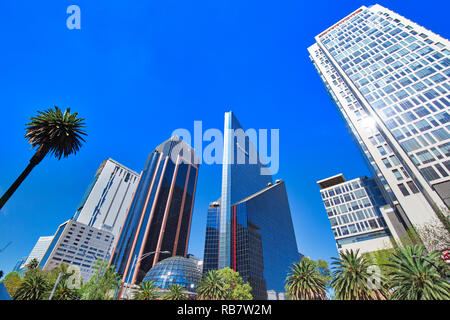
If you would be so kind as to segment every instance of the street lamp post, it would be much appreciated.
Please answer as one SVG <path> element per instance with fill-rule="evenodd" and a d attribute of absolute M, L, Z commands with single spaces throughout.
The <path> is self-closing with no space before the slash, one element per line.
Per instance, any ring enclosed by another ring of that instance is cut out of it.
<path fill-rule="evenodd" d="M 129 289 L 131 277 L 132 272 L 131 272 L 134 268 L 137 262 L 139 262 L 151 255 L 156 253 L 160 253 L 171 254 L 171 251 L 153 251 L 143 254 L 138 260 L 136 254 L 134 255 L 133 262 L 131 268 L 129 272 L 127 284 L 126 293 L 126 297 L 129 298 Z M 124 295 L 120 296 L 123 297 Z"/>
<path fill-rule="evenodd" d="M 52 298 L 54 294 L 56 288 L 59 282 L 61 277 L 63 274 L 64 273 L 59 273 L 56 281 L 53 288 L 49 298 L 49 300 L 52 300 Z"/>

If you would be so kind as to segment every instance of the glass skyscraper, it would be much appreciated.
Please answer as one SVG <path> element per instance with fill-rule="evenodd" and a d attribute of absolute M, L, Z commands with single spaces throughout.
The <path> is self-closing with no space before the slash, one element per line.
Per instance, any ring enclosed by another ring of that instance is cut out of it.
<path fill-rule="evenodd" d="M 231 236 L 231 204 L 232 204 L 266 187 L 268 183 L 272 183 L 272 176 L 262 174 L 263 169 L 267 169 L 261 160 L 254 145 L 233 113 L 231 112 L 225 112 L 223 165 L 222 174 L 222 187 L 220 203 L 219 240 L 219 268 L 230 267 L 230 245 L 229 240 Z"/>
<path fill-rule="evenodd" d="M 450 128 L 449 124 L 450 92 L 450 44 L 448 40 L 381 6 L 376 5 L 369 7 L 363 6 L 315 37 L 316 43 L 308 49 L 312 61 L 368 164 L 383 194 L 407 227 L 424 225 L 430 223 L 440 223 L 437 219 L 441 212 L 447 216 L 450 203 Z"/>
<path fill-rule="evenodd" d="M 117 272 L 123 276 L 123 281 L 129 284 L 140 283 L 148 271 L 159 261 L 171 256 L 186 256 L 198 173 L 198 161 L 196 161 L 193 149 L 178 138 L 174 136 L 159 146 L 149 155 L 140 179 L 111 259 L 110 264 L 115 265 Z"/>
<path fill-rule="evenodd" d="M 268 299 L 267 291 L 284 292 L 284 281 L 293 262 L 298 261 L 298 252 L 285 185 L 283 181 L 279 180 L 274 184 L 270 175 L 264 174 L 266 167 L 259 158 L 255 148 L 246 134 L 236 137 L 234 130 L 243 130 L 241 126 L 232 112 L 226 112 L 225 117 L 225 133 L 222 184 L 222 197 L 215 202 L 211 203 L 208 209 L 204 257 L 204 272 L 228 267 L 238 272 L 253 288 L 252 294 L 255 299 Z M 240 155 L 245 161 L 239 161 Z"/>

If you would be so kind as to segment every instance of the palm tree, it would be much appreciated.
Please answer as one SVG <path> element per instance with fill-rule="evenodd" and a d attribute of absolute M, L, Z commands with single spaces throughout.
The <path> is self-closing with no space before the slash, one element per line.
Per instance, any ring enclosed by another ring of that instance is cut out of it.
<path fill-rule="evenodd" d="M 35 272 L 26 277 L 24 281 L 17 290 L 14 295 L 14 300 L 41 300 L 44 296 L 51 288 L 43 273 Z"/>
<path fill-rule="evenodd" d="M 219 276 L 218 270 L 209 270 L 203 277 L 198 285 L 197 290 L 197 299 L 202 300 L 220 300 L 225 298 L 226 292 L 223 279 Z"/>
<path fill-rule="evenodd" d="M 169 292 L 164 295 L 163 298 L 165 300 L 187 300 L 188 298 L 188 296 L 187 295 L 183 293 L 183 288 L 181 285 L 177 284 L 173 284 L 168 288 L 169 290 Z"/>
<path fill-rule="evenodd" d="M 80 300 L 81 298 L 80 294 L 76 291 L 78 290 L 68 288 L 66 282 L 64 281 L 59 283 L 56 289 L 52 298 L 54 300 Z"/>
<path fill-rule="evenodd" d="M 37 268 L 39 265 L 39 261 L 35 258 L 34 258 L 25 266 L 29 269 L 27 270 L 32 270 Z"/>
<path fill-rule="evenodd" d="M 78 113 L 70 113 L 70 107 L 63 113 L 56 105 L 54 110 L 50 109 L 43 112 L 38 110 L 38 116 L 30 118 L 31 122 L 27 123 L 25 138 L 26 138 L 33 148 L 37 148 L 36 152 L 30 160 L 27 167 L 0 199 L 0 210 L 36 165 L 40 163 L 47 154 L 53 155 L 57 158 L 66 157 L 72 154 L 76 154 L 81 146 L 81 141 L 86 141 L 81 137 L 87 133 L 83 130 L 85 126 L 82 118 L 78 118 Z"/>
<path fill-rule="evenodd" d="M 416 245 L 397 249 L 393 255 L 390 262 L 386 265 L 391 268 L 389 274 L 389 280 L 390 288 L 393 292 L 391 299 L 408 300 L 450 300 L 450 283 L 446 281 L 445 276 L 440 274 L 441 269 L 448 268 L 439 257 L 439 252 L 426 253 L 425 247 L 420 245 Z"/>
<path fill-rule="evenodd" d="M 299 262 L 297 262 L 292 265 L 291 270 L 286 279 L 286 288 L 289 296 L 290 296 L 295 300 L 321 300 L 326 298 L 326 280 L 318 271 L 314 263 L 308 259 L 303 259 Z"/>
<path fill-rule="evenodd" d="M 368 271 L 370 264 L 369 260 L 359 254 L 359 250 L 355 251 L 351 250 L 346 250 L 340 253 L 340 258 L 331 258 L 334 260 L 331 264 L 335 265 L 333 273 L 333 278 L 331 285 L 335 292 L 336 298 L 342 300 L 361 300 L 382 299 L 386 299 L 387 293 L 384 287 L 383 279 L 380 277 L 381 282 L 378 290 L 372 290 L 369 286 L 371 275 Z"/>
<path fill-rule="evenodd" d="M 153 281 L 147 281 L 141 284 L 140 283 L 140 288 L 139 293 L 138 293 L 134 296 L 134 300 L 155 300 L 158 296 L 156 292 L 157 288 L 158 287 L 154 285 Z"/>

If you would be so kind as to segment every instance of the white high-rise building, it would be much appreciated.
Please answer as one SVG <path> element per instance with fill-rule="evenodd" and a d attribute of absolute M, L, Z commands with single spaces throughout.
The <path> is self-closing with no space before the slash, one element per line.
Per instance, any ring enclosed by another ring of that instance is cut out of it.
<path fill-rule="evenodd" d="M 123 224 L 134 193 L 139 181 L 139 174 L 127 168 L 111 159 L 107 159 L 101 164 L 78 206 L 73 219 L 92 227 L 111 232 L 117 240 L 121 228 Z"/>
<path fill-rule="evenodd" d="M 41 261 L 44 255 L 51 243 L 54 237 L 55 236 L 41 236 L 43 237 L 39 237 L 39 238 L 32 250 L 24 263 L 21 267 L 25 267 L 31 260 L 35 259 L 39 262 Z"/>
<path fill-rule="evenodd" d="M 310 57 L 338 110 L 358 144 L 380 186 L 385 197 L 394 208 L 406 227 L 419 226 L 430 223 L 439 223 L 436 218 L 441 214 L 449 216 L 450 196 L 450 63 L 450 41 L 379 5 L 368 7 L 363 6 L 315 37 L 316 43 L 309 48 Z"/>

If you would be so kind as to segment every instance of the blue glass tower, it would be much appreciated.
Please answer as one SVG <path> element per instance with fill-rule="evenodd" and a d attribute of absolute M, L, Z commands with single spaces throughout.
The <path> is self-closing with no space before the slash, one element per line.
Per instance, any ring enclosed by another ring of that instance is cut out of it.
<path fill-rule="evenodd" d="M 231 234 L 231 204 L 236 202 L 266 187 L 268 183 L 272 183 L 272 175 L 262 174 L 267 168 L 261 161 L 255 147 L 246 133 L 232 112 L 225 113 L 224 138 L 223 167 L 222 176 L 222 188 L 220 204 L 221 208 L 219 226 L 219 256 L 218 258 L 219 268 L 231 267 L 230 260 L 230 246 L 229 241 Z"/>
<path fill-rule="evenodd" d="M 208 211 L 204 257 L 204 272 L 228 267 L 238 272 L 252 287 L 252 294 L 255 299 L 267 299 L 267 291 L 284 292 L 284 281 L 289 269 L 293 262 L 298 261 L 298 252 L 288 199 L 284 182 L 278 179 L 274 185 L 272 175 L 267 175 L 267 168 L 261 160 L 249 138 L 250 131 L 244 133 L 242 127 L 232 112 L 227 112 L 225 116 L 224 158 L 222 180 L 222 194 L 221 198 L 209 206 Z"/>

